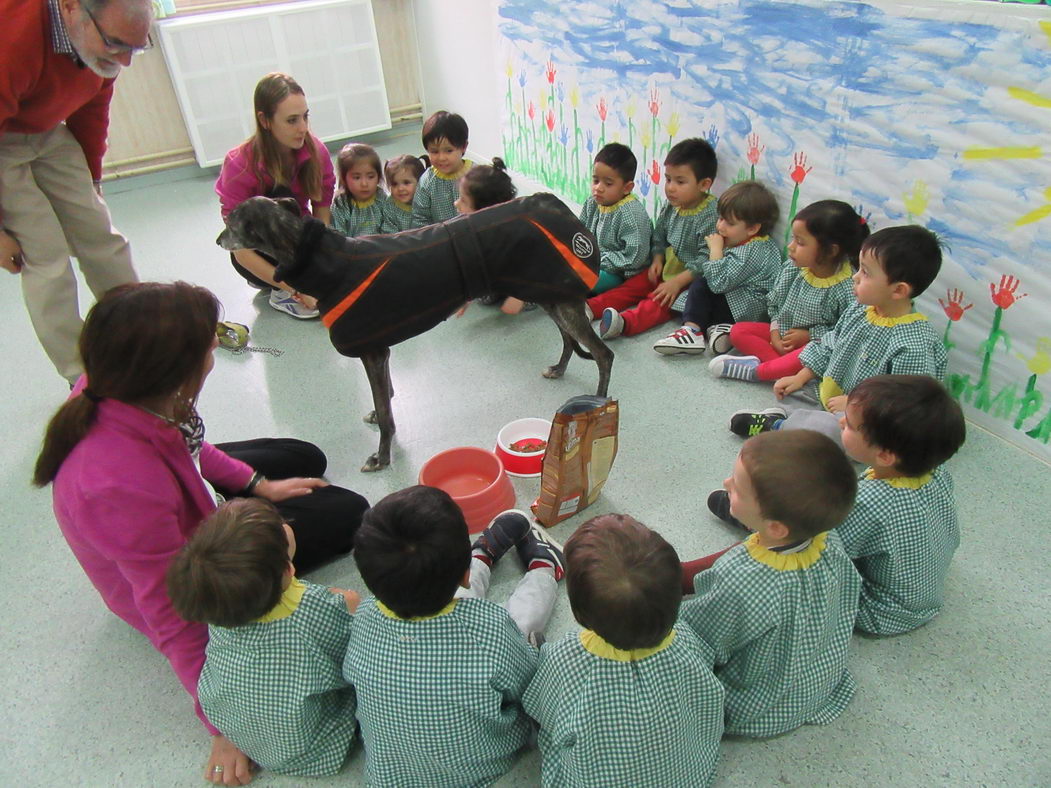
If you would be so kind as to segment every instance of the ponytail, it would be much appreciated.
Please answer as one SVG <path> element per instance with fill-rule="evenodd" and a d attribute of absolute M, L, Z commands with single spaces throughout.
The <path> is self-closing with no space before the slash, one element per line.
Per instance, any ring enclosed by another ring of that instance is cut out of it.
<path fill-rule="evenodd" d="M 36 461 L 32 481 L 34 486 L 43 487 L 52 482 L 57 474 L 59 468 L 78 443 L 84 438 L 95 421 L 98 407 L 97 403 L 82 391 L 79 395 L 71 398 L 64 403 L 50 420 L 45 435 L 41 451 Z"/>
<path fill-rule="evenodd" d="M 817 240 L 823 255 L 827 256 L 834 246 L 838 248 L 839 260 L 846 259 L 853 269 L 857 269 L 861 246 L 870 233 L 867 221 L 857 213 L 853 207 L 843 201 L 835 200 L 822 200 L 810 204 L 801 210 L 793 217 L 793 221 L 802 221 L 811 235 Z"/>

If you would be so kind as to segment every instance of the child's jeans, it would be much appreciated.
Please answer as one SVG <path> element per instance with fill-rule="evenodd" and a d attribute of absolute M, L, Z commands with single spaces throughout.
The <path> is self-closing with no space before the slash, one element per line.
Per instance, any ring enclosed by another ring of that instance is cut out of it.
<path fill-rule="evenodd" d="M 793 375 L 802 370 L 802 365 L 798 358 L 804 347 L 795 349 L 783 355 L 778 354 L 770 342 L 770 323 L 743 322 L 734 324 L 730 333 L 730 340 L 734 347 L 744 355 L 753 355 L 761 359 L 756 371 L 759 380 L 772 381 L 782 377 Z"/>
<path fill-rule="evenodd" d="M 504 607 L 518 628 L 528 640 L 531 635 L 543 633 L 551 614 L 557 593 L 557 583 L 552 569 L 538 568 L 526 572 L 516 586 Z M 486 598 L 491 580 L 491 567 L 477 558 L 472 557 L 470 568 L 470 588 L 458 588 L 455 597 L 460 598 Z"/>
<path fill-rule="evenodd" d="M 689 288 L 685 309 L 683 313 L 683 323 L 693 323 L 704 331 L 712 325 L 722 323 L 735 323 L 734 318 L 724 295 L 710 290 L 704 277 L 699 276 L 694 279 Z"/>
<path fill-rule="evenodd" d="M 606 307 L 616 309 L 624 319 L 623 336 L 629 336 L 644 332 L 670 319 L 672 313 L 669 307 L 661 306 L 648 295 L 656 288 L 649 279 L 648 271 L 643 271 L 630 278 L 620 285 L 601 294 L 588 299 L 587 303 L 595 318 L 599 318 Z"/>

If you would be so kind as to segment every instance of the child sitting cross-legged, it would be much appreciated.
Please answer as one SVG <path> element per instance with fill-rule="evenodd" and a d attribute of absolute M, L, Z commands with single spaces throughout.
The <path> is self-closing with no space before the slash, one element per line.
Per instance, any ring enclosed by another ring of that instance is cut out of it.
<path fill-rule="evenodd" d="M 869 466 L 861 476 L 855 507 L 837 530 L 863 579 L 857 628 L 869 633 L 887 635 L 910 631 L 930 621 L 941 611 L 946 574 L 960 539 L 952 479 L 944 464 L 965 441 L 965 422 L 959 405 L 936 379 L 919 375 L 883 375 L 864 380 L 850 394 L 841 420 L 844 448 L 853 459 Z"/>
<path fill-rule="evenodd" d="M 683 602 L 682 618 L 715 652 L 714 671 L 725 687 L 725 733 L 752 737 L 770 737 L 793 730 L 802 724 L 827 724 L 846 708 L 856 687 L 846 665 L 848 647 L 857 611 L 861 580 L 835 531 L 853 505 L 857 483 L 850 461 L 831 439 L 809 430 L 766 433 L 746 440 L 725 485 L 730 513 L 753 534 L 716 558 L 684 563 L 684 579 L 692 577 L 695 597 Z"/>
<path fill-rule="evenodd" d="M 503 774 L 529 740 L 531 725 L 521 707 L 521 698 L 537 667 L 537 649 L 529 642 L 538 640 L 550 615 L 562 569 L 561 552 L 518 511 L 498 515 L 471 546 L 463 513 L 445 491 L 416 485 L 387 496 L 367 512 L 355 538 L 355 559 L 362 578 L 375 597 L 365 599 L 358 608 L 344 665 L 344 676 L 356 688 L 367 779 L 372 786 L 452 786 L 489 784 Z M 513 547 L 527 570 L 504 608 L 485 600 L 492 566 Z"/>
<path fill-rule="evenodd" d="M 783 262 L 779 245 L 769 237 L 780 215 L 775 196 L 762 184 L 756 181 L 740 181 L 729 188 L 719 197 L 717 230 L 706 237 L 708 255 L 689 287 L 682 315 L 682 327 L 653 345 L 654 350 L 664 355 L 701 354 L 709 346 L 713 354 L 726 353 L 730 348 L 729 333 L 733 323 L 740 321 L 758 321 L 767 318 L 767 296 L 776 281 Z"/>
<path fill-rule="evenodd" d="M 223 504 L 198 527 L 167 571 L 167 588 L 173 607 L 185 620 L 209 624 L 209 639 L 198 685 L 199 702 L 209 721 L 254 762 L 276 773 L 304 776 L 332 775 L 342 767 L 355 735 L 355 692 L 344 679 L 341 670 L 358 598 L 357 594 L 301 581 L 294 577 L 295 536 L 271 503 L 259 498 L 237 498 Z"/>
<path fill-rule="evenodd" d="M 648 269 L 628 279 L 621 285 L 589 299 L 587 305 L 590 315 L 600 318 L 599 334 L 604 339 L 641 333 L 669 320 L 673 312 L 681 313 L 685 307 L 687 289 L 696 276 L 701 275 L 701 267 L 708 258 L 707 236 L 715 231 L 718 215 L 716 198 L 708 192 L 717 173 L 717 159 L 714 149 L 706 140 L 695 138 L 680 141 L 670 149 L 664 162 L 666 203 L 658 217 L 651 238 L 650 256 L 652 261 Z"/>
<path fill-rule="evenodd" d="M 723 687 L 711 672 L 711 653 L 689 627 L 676 623 L 681 600 L 681 566 L 674 549 L 658 534 L 628 516 L 611 514 L 593 518 L 579 527 L 565 545 L 567 591 L 574 616 L 585 629 L 542 646 L 538 670 L 523 699 L 525 710 L 539 723 L 543 786 L 705 786 L 710 784 L 718 758 L 723 725 Z"/>
<path fill-rule="evenodd" d="M 771 381 L 800 371 L 801 365 L 798 358 L 809 341 L 818 341 L 832 329 L 842 312 L 854 302 L 852 276 L 857 265 L 861 243 L 870 235 L 867 223 L 849 204 L 836 200 L 822 200 L 809 205 L 797 213 L 792 223 L 788 257 L 768 298 L 770 322 L 736 322 L 730 330 L 730 342 L 742 355 L 721 355 L 710 360 L 709 369 L 715 376 L 752 381 Z"/>

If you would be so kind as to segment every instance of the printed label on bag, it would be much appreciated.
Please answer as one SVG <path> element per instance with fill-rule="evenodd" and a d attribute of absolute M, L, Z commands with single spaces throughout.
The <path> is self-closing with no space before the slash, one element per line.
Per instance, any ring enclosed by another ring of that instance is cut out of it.
<path fill-rule="evenodd" d="M 574 513 L 578 509 L 580 498 L 580 494 L 566 500 L 564 500 L 559 507 L 558 514 L 560 517 L 565 515 Z"/>

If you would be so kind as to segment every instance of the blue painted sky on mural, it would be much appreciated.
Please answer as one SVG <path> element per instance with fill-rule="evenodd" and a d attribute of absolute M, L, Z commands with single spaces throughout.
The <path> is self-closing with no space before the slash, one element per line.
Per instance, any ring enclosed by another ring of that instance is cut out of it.
<path fill-rule="evenodd" d="M 1032 107 L 1004 108 L 1004 100 L 989 101 L 990 91 L 1004 88 L 985 83 L 991 73 L 1003 72 L 1004 42 L 1018 36 L 981 23 L 895 16 L 867 3 L 751 0 L 696 3 L 635 0 L 629 4 L 543 0 L 500 0 L 498 24 L 520 68 L 525 67 L 535 88 L 542 84 L 543 63 L 553 52 L 560 77 L 578 83 L 586 104 L 605 94 L 614 113 L 631 97 L 643 108 L 650 85 L 659 86 L 663 103 L 682 113 L 685 132 L 696 133 L 716 122 L 720 133 L 719 158 L 735 165 L 744 161 L 746 135 L 758 129 L 766 146 L 761 176 L 782 193 L 793 187 L 787 172 L 793 151 L 811 147 L 822 154 L 806 192 L 835 190 L 840 183 L 885 225 L 905 221 L 900 188 L 884 194 L 880 185 L 901 182 L 903 165 L 910 176 L 952 185 L 952 194 L 932 192 L 931 217 L 952 246 L 955 258 L 977 278 L 987 263 L 1018 252 L 981 225 L 986 188 L 992 178 L 1000 189 L 1015 195 L 1002 224 L 1043 204 L 1042 191 L 1051 184 L 1051 147 L 1039 162 L 975 162 L 960 155 L 967 146 L 1046 145 L 1047 122 L 1034 123 Z M 1032 38 L 1033 48 L 1014 51 L 1009 73 L 1014 84 L 1046 92 L 1051 55 L 1046 39 Z M 1024 234 L 1033 257 L 1051 255 L 1051 219 Z M 883 156 L 892 172 L 870 172 Z M 858 151 L 870 171 L 858 171 Z"/>

